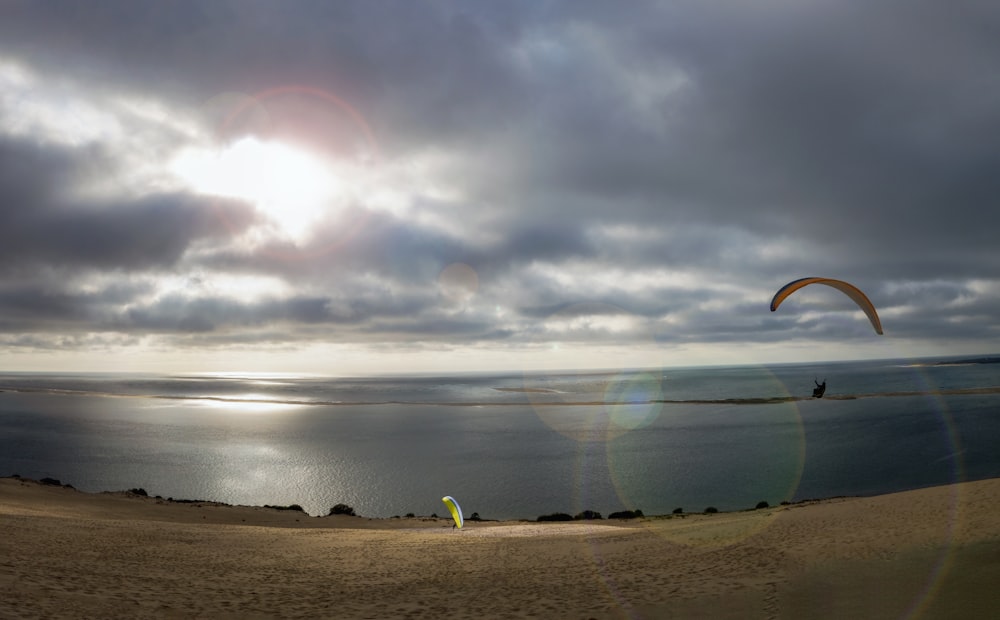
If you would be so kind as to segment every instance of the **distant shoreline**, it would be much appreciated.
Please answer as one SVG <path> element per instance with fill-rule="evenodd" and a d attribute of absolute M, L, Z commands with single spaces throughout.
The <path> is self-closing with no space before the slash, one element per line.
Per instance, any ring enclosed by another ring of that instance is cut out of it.
<path fill-rule="evenodd" d="M 954 360 L 940 361 L 932 365 L 935 366 L 945 366 L 968 365 L 991 364 L 1000 364 L 1000 356 L 986 356 L 982 357 Z"/>
<path fill-rule="evenodd" d="M 230 397 L 218 396 L 154 394 L 135 394 L 115 392 L 45 388 L 0 386 L 0 393 L 36 394 L 66 396 L 85 396 L 115 398 L 133 398 L 184 401 L 201 401 L 238 404 L 262 404 L 296 406 L 328 406 L 333 407 L 402 405 L 448 407 L 500 407 L 525 406 L 524 401 L 417 401 L 399 400 L 345 401 Z M 704 399 L 652 399 L 565 401 L 531 401 L 530 405 L 536 407 L 553 407 L 662 404 L 695 405 L 746 405 L 777 404 L 815 400 L 812 396 L 787 396 Z M 982 387 L 852 394 L 826 394 L 823 400 L 849 400 L 898 397 L 1000 394 L 1000 386 Z M 559 391 L 543 388 L 494 388 L 495 391 L 530 394 L 559 394 Z"/>

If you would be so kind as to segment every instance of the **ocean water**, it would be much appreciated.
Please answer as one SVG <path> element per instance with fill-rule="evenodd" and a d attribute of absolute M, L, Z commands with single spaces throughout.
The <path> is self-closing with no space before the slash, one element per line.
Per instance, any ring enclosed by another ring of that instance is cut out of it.
<path fill-rule="evenodd" d="M 641 510 L 648 515 L 715 508 L 733 510 L 809 498 L 883 493 L 1000 475 L 1000 366 L 996 357 L 970 360 L 895 360 L 796 365 L 650 369 L 620 372 L 511 373 L 363 378 L 216 375 L 0 374 L 0 475 L 56 478 L 87 492 L 143 487 L 150 495 L 253 505 L 301 505 L 310 515 L 326 515 L 332 505 L 345 502 L 364 517 L 446 514 L 440 497 L 454 495 L 468 516 L 475 512 L 485 519 L 531 519 L 554 512 Z M 824 399 L 811 399 L 814 378 L 829 384 Z"/>

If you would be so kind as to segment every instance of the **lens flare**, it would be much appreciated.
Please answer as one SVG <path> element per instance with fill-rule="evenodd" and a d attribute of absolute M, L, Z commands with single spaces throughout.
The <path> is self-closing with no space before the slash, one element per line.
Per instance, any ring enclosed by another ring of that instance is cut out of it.
<path fill-rule="evenodd" d="M 284 259 L 299 260 L 315 258 L 343 247 L 362 229 L 370 212 L 361 205 L 378 183 L 372 172 L 380 161 L 379 146 L 367 121 L 354 107 L 333 93 L 309 86 L 282 86 L 254 94 L 222 93 L 203 105 L 202 116 L 211 128 L 210 145 L 182 152 L 173 163 L 174 173 L 204 194 L 246 201 L 256 209 L 260 222 L 239 237 L 255 250 Z M 215 212 L 236 232 L 243 228 L 229 220 L 221 202 Z"/>

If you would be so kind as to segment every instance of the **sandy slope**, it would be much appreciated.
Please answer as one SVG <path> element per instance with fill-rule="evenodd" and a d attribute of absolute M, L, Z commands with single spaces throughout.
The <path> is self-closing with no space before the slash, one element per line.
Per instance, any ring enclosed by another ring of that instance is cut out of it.
<path fill-rule="evenodd" d="M 167 503 L 119 494 L 90 494 L 11 479 L 0 479 L 0 617 L 323 617 L 370 618 L 492 617 L 581 618 L 900 618 L 991 618 L 1000 605 L 1000 480 L 991 480 L 870 498 L 839 499 L 749 512 L 656 519 L 625 523 L 473 523 L 457 532 L 444 520 L 323 517 L 260 508 Z"/>

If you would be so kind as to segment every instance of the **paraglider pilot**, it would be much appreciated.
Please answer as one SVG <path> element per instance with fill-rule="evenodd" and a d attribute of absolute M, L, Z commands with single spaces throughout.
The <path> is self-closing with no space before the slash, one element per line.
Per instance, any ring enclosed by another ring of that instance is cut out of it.
<path fill-rule="evenodd" d="M 822 398 L 825 392 L 826 387 L 826 383 L 825 378 L 822 383 L 820 383 L 814 379 L 814 382 L 817 386 L 814 388 L 812 396 L 816 398 Z"/>

